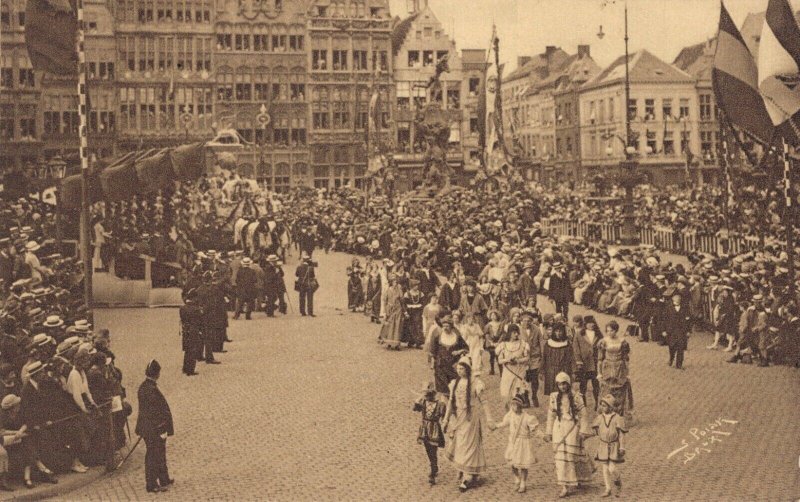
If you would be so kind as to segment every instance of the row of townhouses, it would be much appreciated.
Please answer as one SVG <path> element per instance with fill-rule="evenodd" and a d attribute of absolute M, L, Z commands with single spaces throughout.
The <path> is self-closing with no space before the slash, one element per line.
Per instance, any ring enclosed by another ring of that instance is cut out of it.
<path fill-rule="evenodd" d="M 297 185 L 318 187 L 362 186 L 367 162 L 366 128 L 371 89 L 380 91 L 380 142 L 395 153 L 400 187 L 411 187 L 421 179 L 424 145 L 413 120 L 428 102 L 425 87 L 439 60 L 447 56 L 449 71 L 442 76 L 442 106 L 451 128 L 448 161 L 456 174 L 467 177 L 480 166 L 478 94 L 488 63 L 486 49 L 459 50 L 425 0 L 408 0 L 407 16 L 392 16 L 388 0 L 85 0 L 90 112 L 90 149 L 95 159 L 106 159 L 130 151 L 210 139 L 221 129 L 234 128 L 248 145 L 235 156 L 239 171 L 280 192 Z M 518 68 L 503 77 L 504 116 L 518 143 L 518 151 L 538 168 L 526 171 L 542 180 L 583 180 L 597 169 L 617 164 L 623 153 L 620 137 L 624 132 L 624 57 L 601 69 L 591 57 L 590 46 L 579 46 L 574 55 L 554 46 L 534 57 L 519 57 Z M 685 48 L 671 65 L 643 50 L 630 55 L 631 102 L 627 106 L 641 162 L 657 181 L 675 182 L 685 175 L 687 158 L 692 175 L 699 179 L 715 174 L 718 131 L 710 77 L 714 40 Z M 32 71 L 24 42 L 25 0 L 0 0 L 0 169 L 41 165 L 54 158 L 75 159 L 77 150 L 78 106 L 75 80 Z M 756 44 L 764 14 L 750 16 L 742 30 L 749 43 Z M 268 124 L 258 118 L 266 112 Z"/>

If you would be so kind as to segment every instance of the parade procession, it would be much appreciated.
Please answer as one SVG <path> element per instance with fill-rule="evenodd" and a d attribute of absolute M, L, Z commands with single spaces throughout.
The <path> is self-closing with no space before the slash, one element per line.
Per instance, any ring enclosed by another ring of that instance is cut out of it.
<path fill-rule="evenodd" d="M 800 0 L 794 0 L 162 0 L 0 0 L 0 500 L 473 500 L 794 500 L 800 498 L 796 440 L 800 434 L 800 250 L 795 233 L 800 214 Z"/>

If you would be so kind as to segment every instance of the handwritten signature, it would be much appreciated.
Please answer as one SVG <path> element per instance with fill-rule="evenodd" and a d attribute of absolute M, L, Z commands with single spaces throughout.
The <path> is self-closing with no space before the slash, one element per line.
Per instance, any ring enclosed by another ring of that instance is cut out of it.
<path fill-rule="evenodd" d="M 738 421 L 721 418 L 710 423 L 704 428 L 690 428 L 689 433 L 692 439 L 682 439 L 682 446 L 674 450 L 667 455 L 667 460 L 678 454 L 683 452 L 683 463 L 684 465 L 703 453 L 711 453 L 711 446 L 715 443 L 721 443 L 723 438 L 732 434 L 731 432 L 720 430 L 729 426 L 738 424 Z"/>

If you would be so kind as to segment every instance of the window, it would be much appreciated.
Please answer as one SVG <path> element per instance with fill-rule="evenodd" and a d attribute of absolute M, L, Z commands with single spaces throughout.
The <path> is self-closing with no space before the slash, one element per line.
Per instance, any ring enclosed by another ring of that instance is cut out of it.
<path fill-rule="evenodd" d="M 447 57 L 448 57 L 449 51 L 437 51 L 436 54 L 436 61 L 438 62 Z"/>
<path fill-rule="evenodd" d="M 367 51 L 363 50 L 353 50 L 353 69 L 358 71 L 359 70 L 368 70 L 367 59 Z"/>
<path fill-rule="evenodd" d="M 711 120 L 712 116 L 711 94 L 699 94 L 700 110 L 700 119 L 705 121 L 706 120 Z"/>
<path fill-rule="evenodd" d="M 0 25 L 4 29 L 10 29 L 11 25 L 10 21 L 11 17 L 10 12 L 10 8 L 7 4 L 3 3 L 0 7 Z"/>
<path fill-rule="evenodd" d="M 420 61 L 420 55 L 419 51 L 408 51 L 408 66 L 411 67 L 415 67 L 419 65 Z"/>
<path fill-rule="evenodd" d="M 608 118 L 609 122 L 614 122 L 615 118 L 615 107 L 614 98 L 610 97 L 608 101 Z"/>
<path fill-rule="evenodd" d="M 645 120 L 655 120 L 655 100 L 651 98 L 645 98 Z"/>
<path fill-rule="evenodd" d="M 460 89 L 447 89 L 447 108 L 454 109 L 460 109 Z"/>
<path fill-rule="evenodd" d="M 24 89 L 27 88 L 33 88 L 35 85 L 34 74 L 33 69 L 25 68 L 19 68 L 19 80 L 20 88 Z"/>
<path fill-rule="evenodd" d="M 217 34 L 217 50 L 232 50 L 233 46 L 232 35 L 230 34 Z"/>
<path fill-rule="evenodd" d="M 662 115 L 664 120 L 672 118 L 672 99 L 668 98 L 664 98 L 662 101 Z"/>
<path fill-rule="evenodd" d="M 712 159 L 715 157 L 714 153 L 713 140 L 713 135 L 712 131 L 700 131 L 701 145 L 701 151 L 703 155 L 704 159 L 707 158 Z"/>
<path fill-rule="evenodd" d="M 333 129 L 347 129 L 351 127 L 349 107 L 349 102 L 334 101 L 332 104 L 333 106 Z"/>
<path fill-rule="evenodd" d="M 673 131 L 664 131 L 663 146 L 663 151 L 665 155 L 674 155 L 675 151 L 674 138 Z"/>
<path fill-rule="evenodd" d="M 656 135 L 655 131 L 646 130 L 646 134 L 647 142 L 647 147 L 650 153 L 655 153 L 657 150 Z"/>
<path fill-rule="evenodd" d="M 635 119 L 638 114 L 637 101 L 636 99 L 629 99 L 628 102 L 628 116 L 629 120 L 631 120 Z"/>
<path fill-rule="evenodd" d="M 388 51 L 382 50 L 377 51 L 378 56 L 377 61 L 378 59 L 378 64 L 380 71 L 388 71 Z"/>
<path fill-rule="evenodd" d="M 301 35 L 289 35 L 289 46 L 290 50 L 295 51 L 304 51 L 304 37 Z"/>
<path fill-rule="evenodd" d="M 222 70 L 218 76 L 217 83 L 217 100 L 222 101 L 232 101 L 234 96 L 234 88 L 233 75 L 230 70 Z"/>
<path fill-rule="evenodd" d="M 276 165 L 274 181 L 274 191 L 278 193 L 283 193 L 288 192 L 290 185 L 290 165 L 283 163 L 281 163 Z"/>
<path fill-rule="evenodd" d="M 327 70 L 327 50 L 312 50 L 312 69 L 317 70 Z"/>
<path fill-rule="evenodd" d="M 199 38 L 195 37 L 196 48 L 195 52 L 196 58 L 195 62 L 196 66 L 196 71 L 200 72 L 202 71 L 211 72 L 211 38 Z"/>
<path fill-rule="evenodd" d="M 355 116 L 355 126 L 356 130 L 363 130 L 368 127 L 369 115 L 367 111 L 359 110 Z"/>
<path fill-rule="evenodd" d="M 18 15 L 18 26 L 20 27 L 24 27 L 25 25 L 25 12 L 19 12 Z M 95 29 L 96 27 L 96 22 L 95 24 Z"/>
<path fill-rule="evenodd" d="M 424 37 L 427 38 L 431 38 L 433 35 L 433 31 L 432 27 L 425 27 L 424 30 Z"/>
<path fill-rule="evenodd" d="M 314 168 L 314 187 L 318 189 L 321 188 L 329 188 L 329 173 L 330 167 L 326 165 L 325 166 L 316 165 Z"/>
<path fill-rule="evenodd" d="M 434 51 L 423 51 L 423 66 L 425 67 L 434 65 Z"/>
<path fill-rule="evenodd" d="M 689 150 L 690 147 L 689 142 L 689 131 L 681 131 L 681 154 L 686 154 Z"/>
<path fill-rule="evenodd" d="M 480 78 L 478 77 L 470 77 L 468 82 L 470 95 L 474 96 L 478 93 L 480 85 Z"/>
<path fill-rule="evenodd" d="M 419 40 L 422 38 L 422 32 L 421 30 L 417 30 L 416 33 L 416 39 Z"/>
<path fill-rule="evenodd" d="M 286 52 L 287 48 L 287 35 L 272 35 L 271 39 L 272 41 L 272 51 L 279 52 Z"/>
<path fill-rule="evenodd" d="M 327 17 L 327 6 L 317 6 L 317 16 L 322 17 Z"/>
<path fill-rule="evenodd" d="M 19 117 L 20 137 L 23 139 L 34 139 L 37 137 L 36 132 L 36 105 L 30 104 L 19 104 L 17 107 L 17 112 Z M 77 121 L 77 110 L 74 113 L 74 117 Z M 77 132 L 77 122 L 74 129 L 75 134 Z"/>
<path fill-rule="evenodd" d="M 347 51 L 343 50 L 334 50 L 332 60 L 333 70 L 345 70 L 348 68 L 347 63 Z"/>
<path fill-rule="evenodd" d="M 234 38 L 235 50 L 240 51 L 250 51 L 250 34 L 236 34 Z"/>
<path fill-rule="evenodd" d="M 689 118 L 689 99 L 687 98 L 681 98 L 680 101 L 680 118 Z"/>
<path fill-rule="evenodd" d="M 5 89 L 11 89 L 13 86 L 13 68 L 2 67 L 0 70 L 0 88 Z"/>
<path fill-rule="evenodd" d="M 247 69 L 238 71 L 246 72 L 237 74 L 235 92 L 237 101 L 250 101 L 252 98 L 252 93 L 251 76 Z"/>
<path fill-rule="evenodd" d="M 306 138 L 306 131 L 303 127 L 303 129 L 291 129 L 291 136 L 292 146 L 305 146 L 307 141 Z"/>
<path fill-rule="evenodd" d="M 292 101 L 305 101 L 305 85 L 301 83 L 291 83 L 290 86 L 290 95 Z"/>
<path fill-rule="evenodd" d="M 327 111 L 327 105 L 319 105 L 315 108 L 319 109 L 313 113 L 313 125 L 315 129 L 330 129 L 329 117 L 329 113 Z"/>
<path fill-rule="evenodd" d="M 0 139 L 2 140 L 9 141 L 14 139 L 14 104 L 0 104 Z"/>
<path fill-rule="evenodd" d="M 470 117 L 469 121 L 470 133 L 471 134 L 478 134 L 479 132 L 479 122 L 477 117 Z"/>
<path fill-rule="evenodd" d="M 268 44 L 268 35 L 264 34 L 255 34 L 253 37 L 253 46 L 255 51 L 269 51 Z"/>

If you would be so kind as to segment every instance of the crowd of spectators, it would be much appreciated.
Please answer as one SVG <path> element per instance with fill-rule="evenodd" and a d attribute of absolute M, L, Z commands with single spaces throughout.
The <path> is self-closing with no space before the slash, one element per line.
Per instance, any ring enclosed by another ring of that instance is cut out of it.
<path fill-rule="evenodd" d="M 87 318 L 88 314 L 83 302 L 83 274 L 80 262 L 71 252 L 62 254 L 54 238 L 56 222 L 52 206 L 37 200 L 0 198 L 0 302 L 0 470 L 0 490 L 12 490 L 11 477 L 18 478 L 30 489 L 38 482 L 57 483 L 57 474 L 65 471 L 85 472 L 88 466 L 107 463 L 126 442 L 123 428 L 131 407 L 126 403 L 121 371 L 116 368 L 108 330 L 95 330 Z"/>

